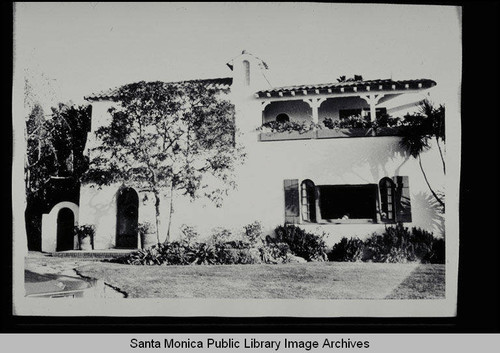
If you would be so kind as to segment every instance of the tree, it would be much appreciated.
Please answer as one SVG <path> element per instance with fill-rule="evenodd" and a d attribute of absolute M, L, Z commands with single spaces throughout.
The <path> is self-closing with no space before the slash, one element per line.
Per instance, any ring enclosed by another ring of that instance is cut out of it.
<path fill-rule="evenodd" d="M 34 250 L 40 248 L 36 240 L 39 236 L 41 229 L 41 214 L 57 200 L 57 192 L 64 184 L 64 193 L 68 192 L 68 187 L 76 192 L 79 188 L 78 179 L 88 166 L 87 161 L 83 155 L 83 150 L 86 140 L 86 135 L 90 125 L 90 106 L 74 106 L 60 103 L 57 108 L 52 108 L 52 114 L 45 114 L 39 103 L 33 102 L 31 110 L 26 120 L 25 138 L 27 146 L 24 169 L 25 169 L 26 210 L 25 217 L 29 247 Z M 56 180 L 64 181 L 59 184 Z"/>
<path fill-rule="evenodd" d="M 337 82 L 340 83 L 347 82 L 362 81 L 363 79 L 364 78 L 360 75 L 354 75 L 354 77 L 348 78 L 347 79 L 345 75 L 341 75 L 343 76 L 339 76 L 339 78 L 337 78 Z"/>
<path fill-rule="evenodd" d="M 413 157 L 418 160 L 420 168 L 426 183 L 433 196 L 441 206 L 444 213 L 445 207 L 443 195 L 439 195 L 431 186 L 421 160 L 421 154 L 431 148 L 428 140 L 435 139 L 439 152 L 442 163 L 443 174 L 446 174 L 445 160 L 441 143 L 445 144 L 445 109 L 444 105 L 440 105 L 436 108 L 429 100 L 423 100 L 419 106 L 419 112 L 415 114 L 405 116 L 404 123 L 403 136 L 400 145 Z"/>
<path fill-rule="evenodd" d="M 170 191 L 170 211 L 166 242 L 169 240 L 174 191 L 179 191 L 193 198 L 199 197 L 201 191 L 220 206 L 224 195 L 235 185 L 232 173 L 237 162 L 241 162 L 244 155 L 241 148 L 235 142 L 234 106 L 221 95 L 219 90 L 209 87 L 201 82 L 193 81 L 177 83 L 149 82 L 141 82 L 124 86 L 119 89 L 118 107 L 108 110 L 112 117 L 110 125 L 99 128 L 96 132 L 100 145 L 92 150 L 93 156 L 85 180 L 100 185 L 109 185 L 113 183 L 127 183 L 153 193 L 155 198 L 156 222 L 156 237 L 160 244 L 159 228 L 160 206 L 161 196 Z M 208 184 L 209 175 L 221 183 L 220 187 L 210 189 Z"/>

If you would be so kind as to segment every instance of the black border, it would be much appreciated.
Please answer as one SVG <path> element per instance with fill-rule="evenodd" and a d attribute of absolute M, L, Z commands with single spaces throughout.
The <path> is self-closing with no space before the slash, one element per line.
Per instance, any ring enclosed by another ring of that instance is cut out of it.
<path fill-rule="evenodd" d="M 3 271 L 1 332 L 8 333 L 204 333 L 212 332 L 227 333 L 270 333 L 274 332 L 305 333 L 500 333 L 498 251 L 498 231 L 493 226 L 498 217 L 498 155 L 498 113 L 495 109 L 499 91 L 498 66 L 500 62 L 498 55 L 498 26 L 499 3 L 491 2 L 425 2 L 421 4 L 457 5 L 463 7 L 463 48 L 462 148 L 461 202 L 460 207 L 460 253 L 458 299 L 458 316 L 453 318 L 267 318 L 222 318 L 200 317 L 195 318 L 157 317 L 150 318 L 130 317 L 25 317 L 12 315 L 12 286 L 6 285 L 12 282 L 12 254 L 4 250 L 12 248 L 12 223 L 3 238 L 2 267 Z M 2 151 L 12 157 L 12 122 L 7 122 L 7 131 L 11 132 L 10 138 L 3 139 L 4 147 Z M 11 13 L 11 19 L 2 22 L 5 34 L 12 32 L 13 18 L 13 8 L 12 4 L 1 13 Z M 11 94 L 3 96 L 12 102 Z M 7 207 L 6 214 L 12 216 Z"/>

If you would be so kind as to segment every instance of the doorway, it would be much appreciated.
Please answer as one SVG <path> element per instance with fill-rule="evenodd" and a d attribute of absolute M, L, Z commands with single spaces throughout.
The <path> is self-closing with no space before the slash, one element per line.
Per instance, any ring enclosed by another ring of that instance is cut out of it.
<path fill-rule="evenodd" d="M 56 251 L 65 251 L 74 249 L 74 229 L 75 219 L 74 214 L 72 210 L 68 208 L 62 208 L 58 213 L 57 218 L 57 222 Z"/>
<path fill-rule="evenodd" d="M 139 202 L 137 192 L 131 188 L 123 188 L 118 192 L 117 201 L 117 213 L 116 236 L 116 248 L 127 249 L 135 249 L 138 245 L 138 210 Z"/>

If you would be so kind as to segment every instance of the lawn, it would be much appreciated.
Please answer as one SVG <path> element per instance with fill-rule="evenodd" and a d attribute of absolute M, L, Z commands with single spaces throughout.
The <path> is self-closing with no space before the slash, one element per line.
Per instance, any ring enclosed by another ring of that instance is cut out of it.
<path fill-rule="evenodd" d="M 444 298 L 445 290 L 445 265 L 421 265 L 414 270 L 409 277 L 404 280 L 386 299 L 440 299 Z"/>
<path fill-rule="evenodd" d="M 80 262 L 77 267 L 78 272 L 84 276 L 102 279 L 111 286 L 118 288 L 132 298 L 262 298 L 273 299 L 277 298 L 290 299 L 308 298 L 313 299 L 407 299 L 444 298 L 444 288 L 445 282 L 444 265 L 398 264 L 372 263 L 347 263 L 335 262 L 271 265 L 224 265 L 202 266 L 138 266 L 99 262 Z"/>

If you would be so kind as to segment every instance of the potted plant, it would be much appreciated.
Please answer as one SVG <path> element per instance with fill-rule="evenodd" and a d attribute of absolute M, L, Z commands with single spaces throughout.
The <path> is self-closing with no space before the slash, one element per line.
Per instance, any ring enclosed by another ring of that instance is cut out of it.
<path fill-rule="evenodd" d="M 144 223 L 139 223 L 138 228 L 139 237 L 140 241 L 140 247 L 143 249 L 147 248 L 153 245 L 157 244 L 157 240 L 152 241 L 152 237 L 150 236 L 152 228 L 151 223 L 147 222 L 142 222 Z"/>
<path fill-rule="evenodd" d="M 75 234 L 77 235 L 79 243 L 80 250 L 92 250 L 93 248 L 93 242 L 95 233 L 95 229 L 93 225 L 83 225 L 79 226 L 75 226 Z"/>

